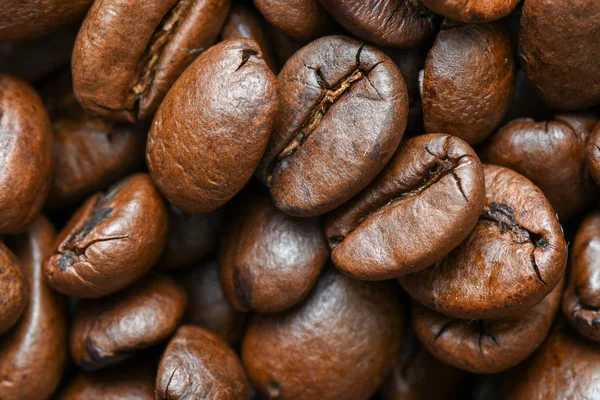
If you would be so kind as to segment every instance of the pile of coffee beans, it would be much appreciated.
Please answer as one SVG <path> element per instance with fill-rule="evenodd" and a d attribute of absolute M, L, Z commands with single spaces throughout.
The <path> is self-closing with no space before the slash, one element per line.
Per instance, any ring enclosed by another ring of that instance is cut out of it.
<path fill-rule="evenodd" d="M 84 399 L 231 400 L 600 399 L 600 0 L 1 0 L 0 5 L 0 400 Z"/>

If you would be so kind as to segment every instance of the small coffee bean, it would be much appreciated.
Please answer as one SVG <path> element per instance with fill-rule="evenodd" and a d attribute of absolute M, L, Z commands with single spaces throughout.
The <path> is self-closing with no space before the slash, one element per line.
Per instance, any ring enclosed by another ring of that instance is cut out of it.
<path fill-rule="evenodd" d="M 266 147 L 277 108 L 276 78 L 266 65 L 256 42 L 248 39 L 236 39 L 222 42 L 212 47 L 198 58 L 177 81 L 161 105 L 154 119 L 147 143 L 147 162 L 152 177 L 161 191 L 171 203 L 183 211 L 193 214 L 212 211 L 229 201 L 250 179 L 260 160 Z"/>
<path fill-rule="evenodd" d="M 54 289 L 67 295 L 83 298 L 95 298 L 104 296 L 126 287 L 147 272 L 157 261 L 165 244 L 167 229 L 167 212 L 163 200 L 147 174 L 135 174 L 113 186 L 106 194 L 97 194 L 89 198 L 75 213 L 67 225 L 58 236 L 55 243 L 55 249 L 44 265 L 44 273 L 49 284 Z"/>
<path fill-rule="evenodd" d="M 92 371 L 127 359 L 138 351 L 166 340 L 176 329 L 183 316 L 186 305 L 186 293 L 173 279 L 165 275 L 153 273 L 126 289 L 109 297 L 101 299 L 81 301 L 77 306 L 70 334 L 70 350 L 73 360 L 84 370 Z"/>
<path fill-rule="evenodd" d="M 321 5 L 318 0 L 254 0 L 255 5 L 268 22 L 283 33 L 294 40 L 299 43 L 306 43 L 325 34 L 328 28 L 328 15 Z"/>
<path fill-rule="evenodd" d="M 241 400 L 249 399 L 249 390 L 246 375 L 239 359 L 235 353 L 222 339 L 210 332 L 199 327 L 185 325 L 179 328 L 169 343 L 161 359 L 156 379 L 156 400 L 205 399 Z"/>
<path fill-rule="evenodd" d="M 442 260 L 431 267 L 399 279 L 402 286 L 411 297 L 427 307 L 452 317 L 466 319 L 489 319 L 513 316 L 525 312 L 546 297 L 559 282 L 565 269 L 567 254 L 567 248 L 560 224 L 553 209 L 541 191 L 530 181 L 521 175 L 504 167 L 484 165 L 486 194 L 484 208 L 474 229 L 462 243 Z"/>
<path fill-rule="evenodd" d="M 439 261 L 464 240 L 476 224 L 482 210 L 485 191 L 482 166 L 475 152 L 461 139 L 449 135 L 430 134 L 415 137 L 403 143 L 382 174 L 362 192 L 350 201 L 329 215 L 325 227 L 325 231 L 332 249 L 332 261 L 341 271 L 357 279 L 376 280 L 396 278 L 423 269 Z"/>

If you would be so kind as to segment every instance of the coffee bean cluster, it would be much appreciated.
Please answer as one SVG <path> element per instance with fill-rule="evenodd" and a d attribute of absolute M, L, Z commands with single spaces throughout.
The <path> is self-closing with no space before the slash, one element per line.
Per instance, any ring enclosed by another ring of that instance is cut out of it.
<path fill-rule="evenodd" d="M 201 400 L 285 400 L 600 399 L 600 1 L 586 0 L 0 0 L 0 400 Z"/>

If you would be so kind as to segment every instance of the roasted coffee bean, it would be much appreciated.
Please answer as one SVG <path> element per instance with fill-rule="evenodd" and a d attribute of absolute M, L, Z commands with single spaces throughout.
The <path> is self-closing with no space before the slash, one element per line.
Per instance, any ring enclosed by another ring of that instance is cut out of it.
<path fill-rule="evenodd" d="M 7 75 L 0 75 L 0 234 L 23 232 L 40 211 L 50 190 L 52 174 L 52 132 L 49 118 L 40 98 L 32 88 L 20 79 Z"/>
<path fill-rule="evenodd" d="M 582 110 L 600 102 L 600 69 L 597 67 L 600 63 L 600 3 L 595 0 L 582 0 L 575 3 L 569 0 L 525 0 L 523 6 L 519 44 L 519 51 L 522 65 L 531 80 L 541 93 L 542 97 L 550 107 L 562 110 Z"/>
<path fill-rule="evenodd" d="M 103 189 L 134 171 L 143 163 L 143 154 L 145 143 L 145 137 L 148 127 L 144 124 L 135 125 L 118 123 L 104 118 L 88 116 L 78 103 L 72 91 L 70 75 L 66 73 L 47 86 L 45 100 L 52 122 L 54 133 L 54 175 L 51 190 L 48 199 L 48 206 L 64 208 L 70 206 Z"/>
<path fill-rule="evenodd" d="M 4 332 L 11 328 L 17 321 L 23 313 L 28 303 L 28 285 L 19 264 L 19 261 L 9 248 L 8 248 L 0 241 L 0 333 Z"/>
<path fill-rule="evenodd" d="M 436 19 L 434 14 L 430 12 L 417 0 L 390 0 L 383 2 L 376 0 L 350 1 L 340 0 L 320 0 L 329 13 L 343 26 L 358 37 L 382 46 L 409 47 L 419 44 L 433 34 L 436 28 Z"/>
<path fill-rule="evenodd" d="M 192 215 L 183 212 L 171 205 L 168 209 L 169 220 L 166 244 L 163 252 L 157 264 L 162 268 L 167 269 L 180 269 L 185 267 L 189 267 L 196 263 L 201 261 L 217 249 L 222 227 L 222 212 L 218 210 L 211 213 Z"/>
<path fill-rule="evenodd" d="M 390 279 L 418 271 L 439 261 L 464 240 L 476 224 L 483 207 L 485 190 L 482 166 L 475 152 L 462 140 L 451 135 L 429 134 L 413 138 L 403 143 L 384 171 L 362 192 L 346 204 L 330 214 L 325 226 L 325 231 L 333 251 L 332 258 L 335 265 L 345 273 L 357 279 L 370 280 Z"/>
<path fill-rule="evenodd" d="M 14 329 L 0 343 L 0 398 L 6 400 L 33 399 L 48 399 L 56 388 L 61 378 L 67 357 L 66 347 L 67 341 L 67 314 L 66 305 L 62 298 L 48 287 L 42 273 L 42 264 L 45 257 L 51 253 L 55 232 L 52 226 L 45 218 L 40 216 L 31 225 L 27 233 L 16 239 L 15 251 L 29 286 L 29 302 L 22 317 Z"/>
<path fill-rule="evenodd" d="M 44 273 L 51 287 L 59 292 L 72 296 L 83 298 L 95 298 L 104 296 L 126 287 L 147 272 L 159 258 L 165 243 L 167 228 L 167 212 L 163 200 L 147 174 L 137 174 L 127 178 L 111 188 L 106 194 L 97 194 L 89 198 L 75 213 L 67 225 L 57 238 L 54 251 L 44 265 Z"/>
<path fill-rule="evenodd" d="M 381 384 L 396 362 L 400 351 L 403 330 L 402 313 L 396 287 L 393 282 L 372 282 L 356 281 L 330 268 L 324 273 L 307 299 L 297 307 L 279 314 L 256 315 L 249 327 L 243 342 L 242 357 L 248 373 L 257 390 L 266 398 L 307 399 L 368 399 Z"/>
<path fill-rule="evenodd" d="M 484 162 L 507 167 L 527 177 L 543 191 L 561 220 L 565 220 L 582 211 L 594 201 L 600 191 L 588 173 L 586 163 L 588 142 L 591 132 L 599 119 L 593 115 L 580 114 L 558 115 L 551 122 L 537 122 L 531 119 L 521 119 L 510 122 L 494 135 L 484 151 Z"/>
<path fill-rule="evenodd" d="M 178 275 L 178 280 L 187 292 L 188 298 L 188 304 L 183 323 L 197 325 L 211 331 L 232 344 L 240 341 L 244 333 L 246 314 L 238 311 L 227 301 L 221 284 L 219 280 L 219 264 L 215 259 L 203 263 Z"/>
<path fill-rule="evenodd" d="M 269 138 L 277 107 L 276 78 L 266 65 L 256 42 L 248 39 L 237 39 L 222 42 L 212 47 L 198 58 L 177 81 L 156 114 L 147 144 L 147 161 L 152 177 L 162 192 L 173 205 L 188 213 L 199 213 L 212 211 L 227 202 L 248 182 L 261 159 Z"/>
<path fill-rule="evenodd" d="M 504 117 L 508 109 L 514 86 L 514 67 L 509 30 L 503 23 L 474 24 L 468 25 L 446 21 L 427 56 L 423 78 L 422 93 L 422 102 L 425 128 L 427 132 L 437 133 L 441 132 L 456 135 L 471 144 L 479 143 L 491 134 Z"/>
<path fill-rule="evenodd" d="M 131 122 L 137 119 L 148 119 L 156 110 L 170 87 L 199 54 L 214 43 L 218 36 L 231 5 L 231 0 L 157 0 L 153 1 L 139 0 L 99 0 L 94 2 L 82 26 L 75 44 L 72 64 L 75 95 L 86 110 L 95 114 Z"/>
<path fill-rule="evenodd" d="M 439 361 L 426 351 L 418 342 L 411 328 L 407 333 L 402 345 L 400 359 L 380 389 L 379 394 L 382 400 L 416 400 L 420 399 L 435 400 L 460 400 L 463 385 L 464 375 L 460 370 Z"/>
<path fill-rule="evenodd" d="M 600 124 L 598 124 L 592 134 L 588 141 L 587 156 L 587 165 L 592 176 L 596 182 L 600 185 Z"/>
<path fill-rule="evenodd" d="M 94 0 L 3 0 L 0 4 L 0 41 L 19 41 L 39 38 L 48 34 L 60 27 L 75 21 L 84 15 Z"/>
<path fill-rule="evenodd" d="M 231 227 L 225 235 L 220 254 L 220 275 L 224 290 L 229 300 L 239 311 L 278 312 L 297 304 L 306 297 L 316 281 L 329 256 L 329 250 L 318 220 L 314 218 L 298 218 L 287 216 L 277 209 L 267 196 L 256 196 L 247 199 L 235 217 Z"/>
<path fill-rule="evenodd" d="M 224 40 L 232 39 L 245 38 L 254 40 L 259 46 L 264 60 L 271 70 L 275 73 L 279 70 L 273 54 L 273 49 L 264 21 L 249 8 L 243 5 L 233 5 L 228 18 L 225 23 L 220 37 Z"/>
<path fill-rule="evenodd" d="M 474 373 L 496 373 L 512 367 L 523 361 L 541 345 L 549 331 L 560 304 L 563 286 L 562 281 L 540 302 L 520 315 L 501 319 L 482 320 L 462 320 L 446 316 L 414 303 L 412 320 L 417 336 L 430 353 L 443 362 Z"/>
<path fill-rule="evenodd" d="M 594 212 L 584 219 L 575 237 L 572 247 L 570 275 L 569 285 L 563 299 L 563 311 L 573 327 L 589 340 L 600 342 L 600 213 Z"/>
<path fill-rule="evenodd" d="M 155 400 L 155 395 L 154 390 L 155 370 L 147 363 L 138 362 L 140 363 L 129 362 L 121 365 L 90 373 L 90 372 L 79 373 L 76 377 L 61 394 L 57 400 L 89 400 L 93 399 L 104 400 Z"/>
<path fill-rule="evenodd" d="M 172 278 L 165 275 L 152 273 L 130 287 L 109 297 L 92 300 L 83 300 L 77 305 L 70 335 L 70 350 L 73 360 L 84 370 L 92 371 L 125 360 L 140 350 L 164 341 L 174 332 L 183 316 L 186 305 L 186 293 Z"/>
<path fill-rule="evenodd" d="M 161 359 L 156 380 L 156 400 L 210 399 L 239 400 L 249 399 L 249 392 L 247 378 L 239 358 L 235 353 L 222 339 L 210 332 L 199 327 L 186 325 L 179 328 L 169 343 Z"/>
<path fill-rule="evenodd" d="M 460 245 L 442 260 L 431 267 L 399 279 L 403 287 L 409 295 L 422 304 L 441 313 L 457 318 L 470 319 L 488 319 L 515 316 L 531 308 L 549 294 L 558 283 L 564 272 L 567 256 L 567 248 L 560 224 L 553 209 L 541 191 L 530 181 L 521 175 L 504 167 L 484 165 L 486 194 L 484 208 L 474 229 Z"/>
<path fill-rule="evenodd" d="M 280 103 L 272 137 L 261 166 L 261 178 L 269 184 L 276 206 L 287 214 L 306 217 L 323 214 L 334 209 L 362 190 L 383 168 L 395 151 L 405 130 L 408 110 L 408 100 L 405 83 L 397 67 L 385 54 L 373 47 L 342 36 L 329 36 L 312 42 L 293 55 L 278 76 Z"/>
<path fill-rule="evenodd" d="M 473 1 L 453 0 L 420 0 L 423 5 L 435 12 L 449 18 L 467 23 L 482 23 L 497 20 L 508 16 L 519 4 L 520 0 L 477 0 Z"/>
<path fill-rule="evenodd" d="M 318 0 L 254 0 L 255 5 L 268 22 L 289 37 L 300 43 L 306 43 L 325 34 L 328 27 L 328 15 Z"/>
<path fill-rule="evenodd" d="M 600 346 L 590 344 L 569 331 L 556 329 L 533 358 L 531 363 L 523 370 L 519 372 L 518 378 L 519 382 L 506 398 L 517 400 L 575 399 L 596 399 L 598 395 L 598 382 L 600 378 Z"/>

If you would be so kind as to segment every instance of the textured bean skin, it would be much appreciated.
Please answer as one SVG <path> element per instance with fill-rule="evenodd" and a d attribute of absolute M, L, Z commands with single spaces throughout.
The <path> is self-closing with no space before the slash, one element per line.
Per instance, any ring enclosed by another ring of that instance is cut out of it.
<path fill-rule="evenodd" d="M 373 47 L 342 36 L 328 36 L 312 42 L 294 54 L 278 75 L 279 107 L 273 133 L 259 172 L 261 179 L 268 184 L 276 206 L 288 215 L 307 217 L 319 215 L 332 210 L 360 191 L 379 173 L 395 151 L 405 130 L 408 110 L 408 98 L 404 80 L 394 63 L 384 54 Z"/>
<path fill-rule="evenodd" d="M 161 191 L 170 202 L 181 210 L 192 214 L 212 211 L 227 202 L 248 182 L 261 159 L 269 138 L 277 107 L 276 79 L 263 60 L 259 47 L 254 41 L 247 39 L 237 39 L 222 42 L 212 47 L 198 58 L 177 81 L 161 105 L 154 119 L 147 143 L 147 161 L 152 177 Z M 185 98 L 185 107 L 180 103 Z"/>
<path fill-rule="evenodd" d="M 78 304 L 73 321 L 69 342 L 71 357 L 84 370 L 91 371 L 117 363 L 128 358 L 138 351 L 166 340 L 176 329 L 183 316 L 187 301 L 186 293 L 174 280 L 164 274 L 151 274 L 130 287 L 112 296 L 103 299 L 85 300 Z"/>
<path fill-rule="evenodd" d="M 0 75 L 0 188 L 0 233 L 18 233 L 24 231 L 40 211 L 46 199 L 51 186 L 52 172 L 52 131 L 49 118 L 40 98 L 32 88 L 20 79 L 7 75 Z"/>
<path fill-rule="evenodd" d="M 587 171 L 587 147 L 591 132 L 598 121 L 597 117 L 591 114 L 558 114 L 553 121 L 537 122 L 531 119 L 521 119 L 510 122 L 494 135 L 484 151 L 484 160 L 491 164 L 504 166 L 522 174 L 528 178 L 542 190 L 563 222 L 588 207 L 598 195 L 598 188 Z"/>
<path fill-rule="evenodd" d="M 368 399 L 381 384 L 396 362 L 400 349 L 403 329 L 402 314 L 395 287 L 392 282 L 363 282 L 354 280 L 341 274 L 333 269 L 327 269 L 306 301 L 299 306 L 279 314 L 257 315 L 250 325 L 243 342 L 242 357 L 247 371 L 254 385 L 261 395 L 269 399 L 285 398 L 294 399 Z"/>
<path fill-rule="evenodd" d="M 232 225 L 226 234 L 220 253 L 220 275 L 224 290 L 229 300 L 239 311 L 278 312 L 297 304 L 306 297 L 316 281 L 329 256 L 329 250 L 318 219 L 296 218 L 285 215 L 275 207 L 267 196 L 257 196 L 248 199 L 234 218 Z"/>
<path fill-rule="evenodd" d="M 413 310 L 413 323 L 417 336 L 431 354 L 447 364 L 475 373 L 497 373 L 517 365 L 533 353 L 546 337 L 559 308 L 563 286 L 562 281 L 540 302 L 520 315 L 501 319 L 483 320 L 462 320 L 452 318 L 428 309 L 415 302 Z"/>
<path fill-rule="evenodd" d="M 404 47 L 410 47 L 420 43 L 432 35 L 436 27 L 436 18 L 417 0 L 394 0 L 388 1 L 372 0 L 356 1 L 334 0 L 320 0 L 330 14 L 342 25 L 356 36 L 381 46 Z"/>
<path fill-rule="evenodd" d="M 516 8 L 520 1 L 518 0 L 420 0 L 423 5 L 435 12 L 449 18 L 466 23 L 482 23 L 497 20 L 506 17 Z"/>
<path fill-rule="evenodd" d="M 24 311 L 28 303 L 28 284 L 19 265 L 19 261 L 10 249 L 0 241 L 0 334 L 13 327 Z"/>
<path fill-rule="evenodd" d="M 199 327 L 185 325 L 179 328 L 169 343 L 161 359 L 156 380 L 156 400 L 182 400 L 205 399 L 240 400 L 249 399 L 248 384 L 244 369 L 237 355 L 222 339 L 210 332 Z"/>
<path fill-rule="evenodd" d="M 514 66 L 509 31 L 503 23 L 468 25 L 446 22 L 437 36 L 434 45 L 428 54 L 425 66 L 422 91 L 423 114 L 426 132 L 442 132 L 458 136 L 470 144 L 479 143 L 492 133 L 507 112 L 513 91 L 514 81 Z"/>
<path fill-rule="evenodd" d="M 581 335 L 590 340 L 600 342 L 600 248 L 600 215 L 597 211 L 585 217 L 577 232 L 572 246 L 571 255 L 570 281 L 564 296 L 562 306 L 563 311 L 570 323 Z"/>
<path fill-rule="evenodd" d="M 548 295 L 561 279 L 565 269 L 567 257 L 567 246 L 555 212 L 541 191 L 530 181 L 521 175 L 504 167 L 484 165 L 486 193 L 484 208 L 474 229 L 460 245 L 441 261 L 430 268 L 399 278 L 400 283 L 410 296 L 422 304 L 443 314 L 462 319 L 489 319 L 515 316 L 532 307 Z"/>
<path fill-rule="evenodd" d="M 475 225 L 482 210 L 485 192 L 482 166 L 475 152 L 463 141 L 450 135 L 429 134 L 416 137 L 403 143 L 384 171 L 375 181 L 356 197 L 329 215 L 325 227 L 325 232 L 333 249 L 332 258 L 335 265 L 345 273 L 357 279 L 368 280 L 392 279 L 423 269 L 439 261 L 464 240 Z"/>
<path fill-rule="evenodd" d="M 55 244 L 55 249 L 44 265 L 44 273 L 51 287 L 59 292 L 72 296 L 83 298 L 97 298 L 116 292 L 138 279 L 154 265 L 164 248 L 167 230 L 167 211 L 163 200 L 147 174 L 134 174 L 115 185 L 105 194 L 99 193 L 89 198 L 75 213 L 57 238 Z"/>
<path fill-rule="evenodd" d="M 94 0 L 5 0 L 0 3 L 0 41 L 18 41 L 36 39 L 48 34 L 62 26 L 75 21 L 84 15 Z"/>
<path fill-rule="evenodd" d="M 193 62 L 197 55 L 216 41 L 231 5 L 231 0 L 100 0 L 94 2 L 81 28 L 75 44 L 72 63 L 75 94 L 83 107 L 90 113 L 124 121 L 146 120 L 152 116 L 169 89 L 185 69 Z"/>
<path fill-rule="evenodd" d="M 587 155 L 587 164 L 590 172 L 596 183 L 600 184 L 600 122 L 594 130 L 588 142 Z"/>
<path fill-rule="evenodd" d="M 300 43 L 306 43 L 317 38 L 325 33 L 329 22 L 327 14 L 321 5 L 318 0 L 254 0 L 255 5 L 268 22 L 284 34 L 289 37 Z"/>
<path fill-rule="evenodd" d="M 51 252 L 55 233 L 54 228 L 44 217 L 40 216 L 34 220 L 27 232 L 16 239 L 15 250 L 29 287 L 29 302 L 22 317 L 14 329 L 0 343 L 0 398 L 7 400 L 34 399 L 42 399 L 49 398 L 59 384 L 67 358 L 67 309 L 61 296 L 51 290 L 46 283 L 42 271 L 42 264 L 45 257 Z"/>
<path fill-rule="evenodd" d="M 547 104 L 553 108 L 566 111 L 573 110 L 582 110 L 600 102 L 600 70 L 596 67 L 600 62 L 600 49 L 597 44 L 600 40 L 600 3 L 594 0 L 589 0 L 573 2 L 568 0 L 525 0 L 523 6 L 519 43 L 519 52 L 521 64 Z"/>

